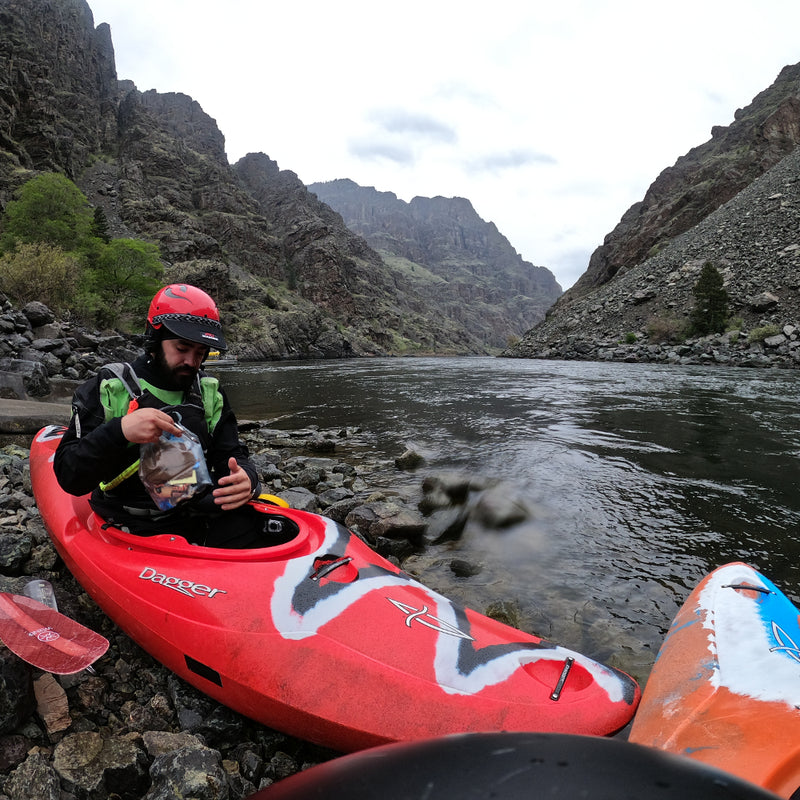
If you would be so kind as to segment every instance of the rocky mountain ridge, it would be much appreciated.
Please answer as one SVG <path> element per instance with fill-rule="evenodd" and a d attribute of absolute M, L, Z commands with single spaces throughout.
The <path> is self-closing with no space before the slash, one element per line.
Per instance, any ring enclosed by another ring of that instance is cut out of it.
<path fill-rule="evenodd" d="M 561 288 L 549 270 L 524 261 L 493 223 L 483 221 L 466 198 L 416 197 L 407 203 L 391 192 L 381 192 L 372 187 L 363 187 L 348 179 L 309 184 L 309 190 L 341 215 L 348 228 L 364 238 L 384 259 L 416 278 L 418 286 L 428 285 L 471 330 L 489 328 L 492 333 L 486 345 L 505 347 L 509 336 L 519 336 L 544 317 L 545 312 L 561 294 Z"/>
<path fill-rule="evenodd" d="M 196 101 L 184 94 L 139 91 L 131 81 L 117 79 L 110 27 L 102 22 L 97 28 L 86 0 L 5 0 L 0 9 L 0 209 L 25 180 L 42 171 L 62 171 L 106 214 L 112 236 L 130 236 L 158 243 L 167 266 L 167 279 L 196 282 L 219 299 L 233 351 L 241 359 L 311 358 L 396 353 L 484 353 L 501 338 L 505 304 L 517 308 L 520 302 L 498 282 L 493 295 L 498 309 L 491 326 L 474 317 L 463 319 L 459 304 L 439 302 L 439 293 L 390 264 L 345 225 L 340 216 L 310 194 L 292 171 L 282 170 L 264 154 L 252 154 L 229 166 L 222 132 Z"/>
<path fill-rule="evenodd" d="M 647 190 L 643 199 L 632 206 L 623 214 L 620 222 L 593 253 L 586 271 L 571 289 L 564 302 L 612 279 L 620 269 L 640 263 L 676 236 L 690 229 L 790 153 L 800 141 L 800 64 L 785 67 L 771 86 L 757 95 L 746 109 L 736 109 L 731 125 L 712 127 L 710 140 L 692 149 L 660 174 Z"/>
<path fill-rule="evenodd" d="M 714 128 L 711 141 L 693 149 L 655 179 L 642 202 L 634 205 L 593 255 L 587 273 L 550 308 L 545 319 L 504 354 L 516 357 L 587 358 L 631 358 L 628 345 L 653 347 L 653 360 L 675 360 L 661 345 L 681 344 L 694 300 L 692 290 L 703 264 L 708 260 L 722 272 L 737 329 L 732 363 L 753 363 L 743 351 L 764 346 L 763 341 L 752 341 L 752 331 L 796 326 L 800 318 L 800 296 L 797 289 L 800 243 L 797 213 L 798 143 L 800 139 L 800 64 L 784 68 L 773 85 L 759 94 L 747 108 L 736 111 L 736 120 L 727 128 Z"/>
<path fill-rule="evenodd" d="M 800 327 L 800 147 L 690 230 L 676 238 L 645 262 L 619 271 L 613 280 L 561 307 L 552 310 L 545 322 L 528 332 L 506 355 L 519 357 L 602 360 L 665 360 L 677 363 L 701 363 L 707 360 L 752 366 L 800 366 L 800 343 L 796 332 Z M 737 328 L 722 336 L 684 342 L 681 335 L 694 302 L 693 289 L 704 263 L 711 262 L 721 273 Z"/>

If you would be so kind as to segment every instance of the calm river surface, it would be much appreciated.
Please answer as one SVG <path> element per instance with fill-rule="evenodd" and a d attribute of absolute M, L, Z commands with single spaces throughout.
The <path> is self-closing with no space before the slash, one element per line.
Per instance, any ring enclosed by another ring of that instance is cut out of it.
<path fill-rule="evenodd" d="M 427 464 L 411 476 L 387 467 L 399 483 L 419 483 L 426 472 L 450 468 L 507 482 L 538 507 L 534 522 L 501 532 L 468 529 L 459 542 L 440 545 L 404 565 L 426 584 L 482 612 L 495 600 L 512 601 L 519 610 L 518 626 L 626 670 L 644 683 L 672 617 L 701 577 L 720 564 L 743 559 L 764 573 L 796 601 L 800 598 L 800 496 L 796 490 L 800 452 L 800 372 L 786 371 L 476 358 L 398 359 L 265 363 L 218 369 L 239 418 L 272 420 L 278 428 L 358 426 L 374 435 L 375 447 L 390 463 L 411 443 L 426 455 Z M 472 578 L 456 578 L 449 566 L 455 557 L 476 561 L 484 568 Z"/>

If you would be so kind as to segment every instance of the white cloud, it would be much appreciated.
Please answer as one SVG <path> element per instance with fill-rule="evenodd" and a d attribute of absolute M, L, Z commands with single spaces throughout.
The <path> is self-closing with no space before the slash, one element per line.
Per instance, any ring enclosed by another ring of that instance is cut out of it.
<path fill-rule="evenodd" d="M 800 4 L 793 0 L 676 0 L 666 5 L 627 0 L 564 0 L 556 4 L 518 0 L 498 0 L 490 5 L 476 0 L 410 0 L 392 7 L 361 0 L 307 0 L 303 3 L 253 3 L 249 0 L 136 0 L 89 0 L 96 21 L 111 24 L 119 77 L 132 79 L 140 90 L 181 91 L 193 97 L 219 123 L 231 161 L 260 150 L 308 183 L 344 177 L 409 200 L 414 196 L 466 196 L 483 218 L 493 222 L 527 261 L 550 268 L 565 289 L 585 270 L 589 255 L 661 171 L 693 147 L 709 139 L 712 125 L 730 125 L 735 111 L 772 83 L 783 66 L 800 61 Z"/>

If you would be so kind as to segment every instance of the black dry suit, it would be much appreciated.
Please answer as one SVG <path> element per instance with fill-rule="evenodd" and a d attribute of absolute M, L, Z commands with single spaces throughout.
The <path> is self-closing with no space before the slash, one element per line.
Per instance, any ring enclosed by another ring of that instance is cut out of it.
<path fill-rule="evenodd" d="M 70 424 L 56 452 L 54 470 L 60 486 L 73 495 L 91 494 L 90 502 L 94 510 L 104 518 L 137 533 L 178 533 L 197 543 L 230 547 L 255 546 L 244 541 L 240 509 L 224 512 L 215 505 L 210 494 L 181 503 L 172 511 L 160 512 L 139 478 L 135 465 L 139 458 L 140 447 L 126 440 L 120 423 L 135 395 L 134 408 L 156 408 L 166 411 L 200 439 L 213 483 L 229 473 L 228 459 L 234 457 L 250 478 L 254 491 L 258 488 L 258 475 L 245 446 L 239 439 L 236 418 L 216 379 L 201 373 L 191 389 L 181 393 L 158 387 L 158 376 L 149 357 L 143 356 L 131 364 L 109 365 L 80 387 L 73 396 L 73 412 Z M 249 520 L 252 516 L 248 507 L 241 510 Z"/>

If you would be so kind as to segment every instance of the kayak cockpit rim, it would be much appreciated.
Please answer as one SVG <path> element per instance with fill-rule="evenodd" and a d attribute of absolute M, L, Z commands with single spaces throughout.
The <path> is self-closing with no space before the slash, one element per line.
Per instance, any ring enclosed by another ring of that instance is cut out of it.
<path fill-rule="evenodd" d="M 284 560 L 297 550 L 302 548 L 312 533 L 311 527 L 300 524 L 298 533 L 291 541 L 249 549 L 230 549 L 191 544 L 183 537 L 172 534 L 160 534 L 145 536 L 133 534 L 109 524 L 93 511 L 85 520 L 86 527 L 92 535 L 131 548 L 207 560 L 232 561 L 265 561 Z M 291 511 L 283 508 L 273 511 L 271 506 L 265 513 L 293 519 Z"/>

